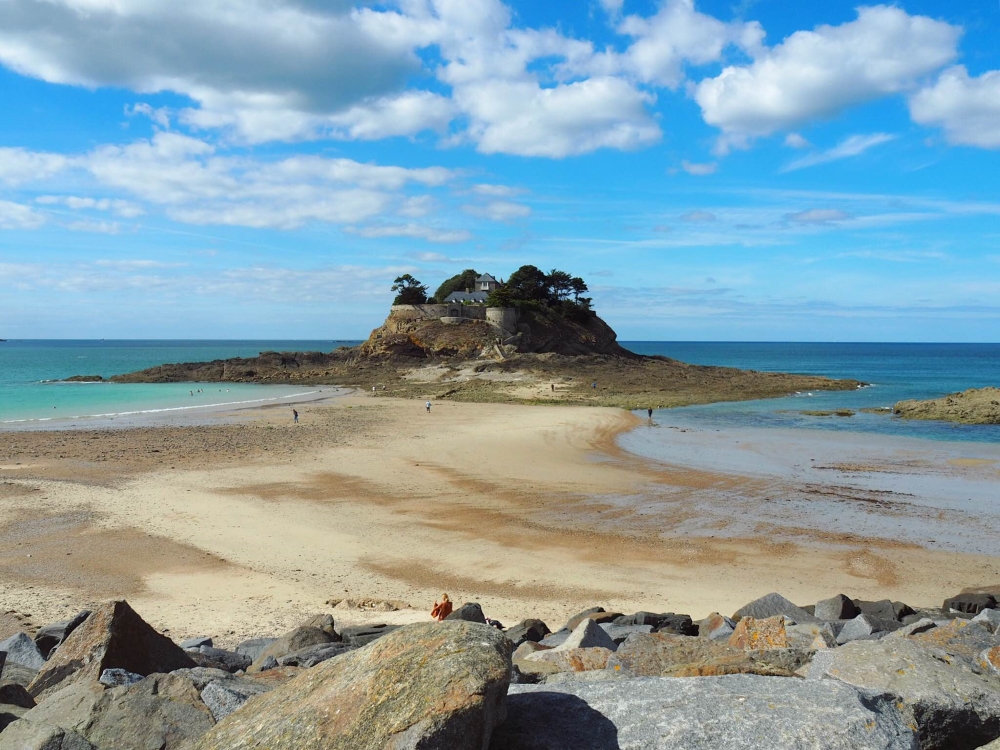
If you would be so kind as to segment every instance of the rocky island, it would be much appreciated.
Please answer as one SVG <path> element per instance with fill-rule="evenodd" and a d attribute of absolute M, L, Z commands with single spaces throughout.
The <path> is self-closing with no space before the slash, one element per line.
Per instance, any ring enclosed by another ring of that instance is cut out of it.
<path fill-rule="evenodd" d="M 909 400 L 897 402 L 893 408 L 893 414 L 904 419 L 947 421 L 968 424 L 1000 424 L 1000 388 L 988 387 L 950 394 L 936 399 L 922 400 Z"/>
<path fill-rule="evenodd" d="M 592 310 L 584 280 L 556 270 L 547 274 L 532 266 L 522 266 L 504 283 L 470 269 L 444 282 L 433 297 L 428 297 L 424 286 L 410 276 L 398 277 L 394 290 L 399 292 L 385 321 L 358 347 L 342 347 L 332 352 L 263 352 L 257 357 L 164 365 L 110 378 L 119 383 L 234 382 L 355 386 L 368 390 L 374 386 L 376 395 L 462 401 L 523 403 L 554 402 L 636 408 L 677 406 L 722 401 L 777 397 L 801 390 L 852 390 L 864 385 L 857 380 L 834 380 L 825 377 L 692 365 L 661 356 L 640 356 L 618 345 L 616 332 Z"/>

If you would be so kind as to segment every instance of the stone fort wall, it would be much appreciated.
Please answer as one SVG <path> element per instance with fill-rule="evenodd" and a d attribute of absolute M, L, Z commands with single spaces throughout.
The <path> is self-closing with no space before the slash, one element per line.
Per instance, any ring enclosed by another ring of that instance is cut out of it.
<path fill-rule="evenodd" d="M 462 319 L 483 320 L 500 329 L 512 333 L 516 331 L 518 314 L 516 308 L 490 308 L 482 305 L 438 304 L 406 305 L 392 305 L 391 310 L 391 315 L 400 321 L 412 321 L 430 319 L 450 319 L 446 322 L 460 323 Z"/>

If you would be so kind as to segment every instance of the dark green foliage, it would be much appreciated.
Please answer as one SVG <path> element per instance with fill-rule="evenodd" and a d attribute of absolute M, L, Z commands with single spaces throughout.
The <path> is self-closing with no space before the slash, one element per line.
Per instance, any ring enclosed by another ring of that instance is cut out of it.
<path fill-rule="evenodd" d="M 572 276 L 568 273 L 554 269 L 548 275 L 533 265 L 525 265 L 514 272 L 505 284 L 499 286 L 490 296 L 488 302 L 489 306 L 529 308 L 540 312 L 546 311 L 580 323 L 586 323 L 593 315 L 591 308 L 592 299 L 580 296 L 589 290 L 582 278 Z"/>
<path fill-rule="evenodd" d="M 398 293 L 395 298 L 393 304 L 423 304 L 427 302 L 427 287 L 421 283 L 410 274 L 403 274 L 395 279 L 394 283 L 391 290 Z"/>
<path fill-rule="evenodd" d="M 462 292 L 468 289 L 475 290 L 476 280 L 480 275 L 473 269 L 467 269 L 462 272 L 444 281 L 438 288 L 434 296 L 436 300 L 443 302 L 447 296 L 456 291 Z"/>

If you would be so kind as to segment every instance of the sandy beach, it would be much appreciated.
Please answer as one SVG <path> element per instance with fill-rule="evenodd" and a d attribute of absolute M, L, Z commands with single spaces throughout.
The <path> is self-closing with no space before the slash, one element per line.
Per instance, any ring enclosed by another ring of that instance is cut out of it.
<path fill-rule="evenodd" d="M 821 456 L 809 445 L 814 461 L 882 481 L 823 506 L 824 522 L 798 493 L 804 483 L 844 486 L 817 469 L 821 479 L 755 470 L 756 462 L 711 459 L 718 443 L 676 431 L 679 449 L 669 463 L 624 450 L 617 440 L 643 424 L 627 410 L 581 406 L 534 406 L 445 402 L 425 413 L 423 402 L 355 394 L 302 405 L 296 426 L 287 407 L 245 410 L 201 424 L 0 433 L 0 614 L 0 626 L 34 626 L 69 616 L 92 602 L 124 596 L 154 626 L 177 638 L 211 633 L 222 644 L 286 630 L 313 612 L 331 611 L 340 623 L 421 621 L 444 590 L 456 601 L 479 601 L 488 615 L 508 624 L 535 615 L 557 628 L 572 612 L 598 604 L 610 609 L 684 612 L 699 619 L 715 609 L 728 613 L 758 596 L 776 590 L 803 604 L 838 593 L 934 606 L 964 587 L 1000 585 L 1000 555 L 946 536 L 956 510 L 905 500 L 906 487 L 890 502 L 876 502 L 895 460 L 909 487 L 946 472 L 952 489 L 996 481 L 1000 458 L 981 446 L 925 455 L 920 463 L 888 450 L 874 462 L 865 442 Z M 982 517 L 968 522 L 987 534 L 997 511 L 982 499 Z M 340 601 L 395 602 L 396 611 L 375 611 Z M 919 533 L 897 533 L 894 524 L 919 528 Z"/>

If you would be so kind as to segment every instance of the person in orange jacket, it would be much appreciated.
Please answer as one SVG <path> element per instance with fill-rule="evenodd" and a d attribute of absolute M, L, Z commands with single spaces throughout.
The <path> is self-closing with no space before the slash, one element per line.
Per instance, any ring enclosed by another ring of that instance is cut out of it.
<path fill-rule="evenodd" d="M 438 621 L 443 621 L 453 610 L 453 606 L 447 593 L 442 594 L 442 600 L 440 603 L 436 602 L 435 603 L 431 613 L 432 618 Z"/>

